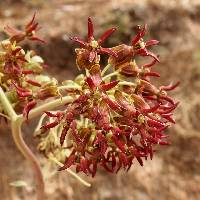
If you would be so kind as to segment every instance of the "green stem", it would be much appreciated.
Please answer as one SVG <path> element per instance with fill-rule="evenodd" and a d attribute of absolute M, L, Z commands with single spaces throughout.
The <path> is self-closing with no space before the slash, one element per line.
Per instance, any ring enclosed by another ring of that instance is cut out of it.
<path fill-rule="evenodd" d="M 105 81 L 107 79 L 113 77 L 111 76 L 115 76 L 119 74 L 119 72 L 117 71 L 114 72 L 109 74 L 103 77 L 102 80 Z"/>
<path fill-rule="evenodd" d="M 2 104 L 4 109 L 5 109 L 6 114 L 8 114 L 8 115 L 12 121 L 15 121 L 17 119 L 17 115 L 8 99 L 7 98 L 7 97 L 4 92 L 2 88 L 0 86 L 0 100 Z"/>
<path fill-rule="evenodd" d="M 101 75 L 103 76 L 111 66 L 110 64 L 107 64 L 103 70 L 102 69 Z"/>

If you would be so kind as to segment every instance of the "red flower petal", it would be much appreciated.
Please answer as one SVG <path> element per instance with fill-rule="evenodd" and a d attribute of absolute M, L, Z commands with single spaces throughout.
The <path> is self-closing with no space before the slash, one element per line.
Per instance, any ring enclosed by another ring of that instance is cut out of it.
<path fill-rule="evenodd" d="M 28 115 L 31 109 L 32 109 L 36 106 L 37 102 L 34 100 L 33 100 L 27 104 L 24 108 L 23 111 L 23 115 L 26 119 L 27 121 L 28 119 Z"/>
<path fill-rule="evenodd" d="M 113 34 L 116 30 L 116 28 L 112 28 L 108 30 L 100 37 L 99 41 L 98 39 L 98 44 L 101 45 L 107 38 L 111 36 L 111 34 Z"/>
<path fill-rule="evenodd" d="M 118 57 L 117 53 L 113 51 L 109 48 L 105 48 L 101 47 L 99 51 L 99 53 L 104 54 L 106 54 L 110 56 L 117 57 Z"/>
<path fill-rule="evenodd" d="M 176 82 L 178 83 L 167 85 L 169 86 L 162 86 L 161 85 L 160 90 L 169 91 L 174 90 L 178 85 L 179 87 L 180 81 Z"/>
<path fill-rule="evenodd" d="M 100 89 L 103 91 L 107 91 L 115 87 L 119 82 L 120 81 L 114 81 L 100 85 Z"/>
<path fill-rule="evenodd" d="M 41 84 L 40 83 L 30 79 L 26 79 L 26 82 L 32 85 L 37 87 L 41 87 Z"/>
<path fill-rule="evenodd" d="M 94 35 L 93 37 L 94 32 L 93 23 L 91 18 L 89 16 L 88 19 L 88 43 L 92 42 L 90 41 L 94 39 Z"/>
<path fill-rule="evenodd" d="M 63 145 L 64 141 L 69 129 L 69 126 L 64 126 L 62 130 L 60 138 L 60 142 L 61 146 Z"/>
<path fill-rule="evenodd" d="M 142 30 L 141 29 L 133 39 L 132 42 L 132 44 L 134 47 L 145 34 L 147 28 L 147 24 L 145 24 Z"/>
<path fill-rule="evenodd" d="M 160 42 L 157 40 L 150 40 L 145 43 L 145 47 L 154 46 L 152 45 L 156 45 Z"/>
<path fill-rule="evenodd" d="M 66 159 L 64 166 L 59 168 L 58 170 L 61 171 L 67 169 L 73 165 L 75 163 L 76 157 L 75 155 L 71 155 L 67 158 Z"/>
<path fill-rule="evenodd" d="M 77 37 L 70 37 L 70 39 L 80 44 L 81 46 L 86 47 L 87 45 L 87 43 L 79 38 Z"/>

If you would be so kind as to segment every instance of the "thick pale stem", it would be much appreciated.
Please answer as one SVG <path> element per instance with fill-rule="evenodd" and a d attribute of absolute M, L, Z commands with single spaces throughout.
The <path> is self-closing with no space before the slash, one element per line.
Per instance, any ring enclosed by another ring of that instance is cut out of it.
<path fill-rule="evenodd" d="M 10 119 L 14 121 L 15 119 L 16 121 L 17 115 L 9 101 L 6 96 L 2 88 L 0 86 L 0 100 L 3 106 L 4 110 L 6 113 L 7 114 L 9 115 Z"/>
<path fill-rule="evenodd" d="M 41 105 L 31 110 L 29 114 L 29 119 L 31 119 L 43 114 L 44 112 L 45 111 L 52 110 L 60 106 L 65 105 L 65 104 L 73 101 L 73 98 L 69 96 L 67 96 L 62 98 L 54 100 L 53 100 L 44 104 Z M 23 116 L 24 115 L 19 115 L 19 119 L 20 118 L 23 120 L 25 120 Z"/>
<path fill-rule="evenodd" d="M 69 86 L 67 85 L 62 85 L 64 86 L 60 86 L 58 87 L 59 91 L 64 90 L 71 89 L 75 89 L 80 90 L 81 88 L 81 86 L 77 85 L 72 85 L 74 86 L 70 85 Z"/>
<path fill-rule="evenodd" d="M 29 148 L 24 141 L 22 137 L 21 126 L 22 126 L 22 122 L 19 117 L 16 121 L 12 121 L 11 123 L 12 133 L 13 138 L 16 145 L 25 158 L 30 161 L 34 169 L 36 180 L 36 186 L 37 200 L 44 200 L 45 198 L 45 193 L 43 176 L 41 171 L 40 164 L 35 156 Z"/>
<path fill-rule="evenodd" d="M 24 141 L 22 137 L 21 129 L 23 118 L 18 116 L 14 110 L 12 106 L 6 96 L 2 88 L 0 86 L 0 100 L 3 106 L 5 112 L 9 115 L 11 122 L 12 135 L 15 143 L 17 147 L 20 151 L 25 157 L 28 160 L 32 163 L 34 170 L 36 178 L 37 185 L 36 190 L 37 196 L 37 200 L 42 200 L 45 198 L 44 187 L 44 183 L 42 173 L 40 167 L 40 165 L 37 159 L 29 148 Z"/>

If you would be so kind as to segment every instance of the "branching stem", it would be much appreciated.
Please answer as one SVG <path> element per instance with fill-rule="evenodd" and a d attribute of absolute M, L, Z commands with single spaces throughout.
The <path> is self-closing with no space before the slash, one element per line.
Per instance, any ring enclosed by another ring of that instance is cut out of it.
<path fill-rule="evenodd" d="M 11 122 L 12 135 L 15 143 L 17 147 L 27 160 L 29 160 L 33 167 L 35 173 L 36 181 L 36 186 L 37 200 L 44 200 L 45 198 L 45 189 L 43 177 L 42 172 L 40 166 L 40 164 L 35 156 L 30 149 L 26 144 L 23 139 L 21 130 L 22 124 L 25 120 L 22 114 L 21 115 L 17 115 L 8 99 L 7 99 L 6 95 L 1 87 L 0 88 L 0 100 L 4 109 L 4 112 L 8 115 Z M 31 111 L 29 115 L 29 119 L 31 119 L 37 116 L 42 115 L 44 111 L 55 109 L 57 107 L 63 105 L 72 101 L 74 99 L 71 97 L 64 97 L 61 99 L 57 99 L 46 103 L 37 107 Z"/>

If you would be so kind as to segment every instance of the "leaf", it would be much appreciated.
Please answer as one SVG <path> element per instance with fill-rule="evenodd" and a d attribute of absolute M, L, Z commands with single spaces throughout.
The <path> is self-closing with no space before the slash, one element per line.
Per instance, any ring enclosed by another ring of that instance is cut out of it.
<path fill-rule="evenodd" d="M 15 187 L 27 187 L 28 185 L 25 181 L 21 180 L 16 180 L 18 181 L 14 181 L 9 184 L 10 186 Z"/>

